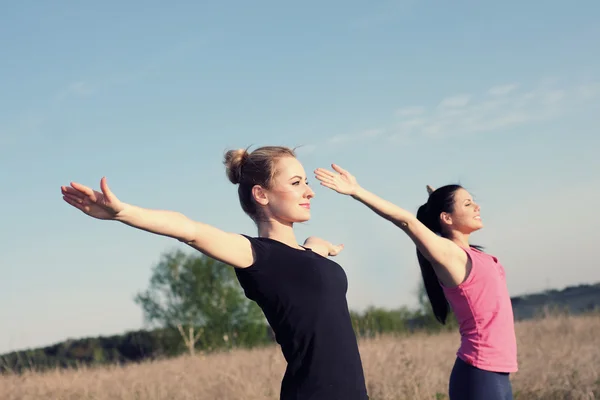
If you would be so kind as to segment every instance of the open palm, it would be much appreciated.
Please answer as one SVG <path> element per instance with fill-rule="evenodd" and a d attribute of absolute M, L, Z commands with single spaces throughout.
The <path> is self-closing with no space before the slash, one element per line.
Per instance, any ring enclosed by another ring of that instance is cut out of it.
<path fill-rule="evenodd" d="M 107 184 L 105 176 L 103 177 L 100 185 L 102 192 L 96 191 L 88 187 L 75 182 L 71 182 L 70 186 L 61 186 L 61 191 L 64 199 L 67 203 L 88 215 L 95 218 L 105 220 L 114 219 L 119 212 L 124 208 L 123 204 L 117 198 L 110 190 Z"/>
<path fill-rule="evenodd" d="M 331 165 L 335 172 L 330 171 L 322 168 L 319 168 L 314 171 L 316 178 L 321 181 L 321 185 L 325 186 L 338 192 L 339 193 L 349 195 L 353 195 L 358 191 L 359 186 L 354 176 L 347 171 L 335 164 Z"/>

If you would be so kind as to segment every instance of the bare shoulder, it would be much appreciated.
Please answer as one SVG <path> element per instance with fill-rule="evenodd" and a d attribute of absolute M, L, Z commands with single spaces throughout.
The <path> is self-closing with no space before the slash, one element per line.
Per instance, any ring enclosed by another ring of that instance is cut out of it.
<path fill-rule="evenodd" d="M 448 245 L 448 256 L 444 258 L 443 262 L 433 262 L 432 264 L 441 283 L 447 287 L 455 287 L 463 283 L 467 279 L 471 272 L 472 268 L 472 262 L 466 250 L 450 240 L 443 238 L 447 247 Z"/>
<path fill-rule="evenodd" d="M 198 226 L 198 229 L 192 241 L 185 243 L 210 257 L 237 268 L 246 268 L 254 264 L 255 258 L 254 250 L 249 239 L 242 234 L 224 231 L 209 225 L 202 224 Z"/>

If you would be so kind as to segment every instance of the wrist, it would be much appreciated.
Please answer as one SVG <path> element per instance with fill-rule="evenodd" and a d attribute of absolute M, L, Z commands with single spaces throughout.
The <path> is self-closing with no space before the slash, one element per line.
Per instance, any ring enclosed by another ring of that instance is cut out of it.
<path fill-rule="evenodd" d="M 121 207 L 120 211 L 117 212 L 113 218 L 115 220 L 121 222 L 126 222 L 131 219 L 131 217 L 135 207 L 132 205 L 125 203 L 121 203 Z"/>
<path fill-rule="evenodd" d="M 358 199 L 362 198 L 363 194 L 364 194 L 364 190 L 361 186 L 357 185 L 354 191 L 350 194 L 353 198 L 358 200 Z"/>

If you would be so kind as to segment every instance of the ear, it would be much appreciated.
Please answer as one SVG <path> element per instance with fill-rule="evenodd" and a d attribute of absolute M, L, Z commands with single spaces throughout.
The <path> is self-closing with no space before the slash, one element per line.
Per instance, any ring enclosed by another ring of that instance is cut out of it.
<path fill-rule="evenodd" d="M 447 225 L 452 225 L 452 218 L 450 214 L 445 212 L 442 212 L 440 215 L 440 223 L 442 226 Z"/>
<path fill-rule="evenodd" d="M 265 206 L 269 203 L 267 191 L 259 185 L 255 185 L 252 189 L 252 195 L 255 201 L 260 205 Z"/>

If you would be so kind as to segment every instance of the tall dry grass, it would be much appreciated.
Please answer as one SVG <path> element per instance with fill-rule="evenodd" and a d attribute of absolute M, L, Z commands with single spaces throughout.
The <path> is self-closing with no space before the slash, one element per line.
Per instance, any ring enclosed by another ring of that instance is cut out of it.
<path fill-rule="evenodd" d="M 185 357 L 122 367 L 103 367 L 41 373 L 27 373 L 21 376 L 9 375 L 0 378 L 0 398 L 7 400 L 31 400 L 35 399 L 80 400 L 174 400 L 277 399 L 280 381 L 285 365 L 278 348 L 270 347 L 265 349 L 243 350 L 205 356 Z M 571 399 L 600 399 L 600 314 L 586 316 L 553 316 L 517 324 L 520 370 L 512 379 L 516 399 L 536 400 Z M 404 337 L 382 337 L 361 342 L 361 349 L 371 400 L 422 399 L 447 399 L 448 379 L 458 343 L 458 333 L 443 333 L 435 335 L 420 334 Z"/>

